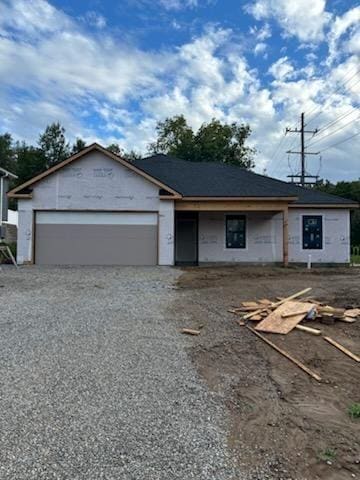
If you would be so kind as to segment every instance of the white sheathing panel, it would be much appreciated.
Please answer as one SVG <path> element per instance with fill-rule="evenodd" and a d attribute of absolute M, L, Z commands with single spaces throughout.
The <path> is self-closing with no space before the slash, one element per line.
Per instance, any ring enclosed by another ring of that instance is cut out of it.
<path fill-rule="evenodd" d="M 315 263 L 346 263 L 350 262 L 350 212 L 346 209 L 295 209 L 291 208 L 289 211 L 289 262 L 301 262 L 303 263 L 308 261 L 308 256 L 311 255 L 311 261 Z M 303 215 L 321 215 L 323 218 L 323 250 L 304 250 L 302 247 L 302 219 Z"/>
<path fill-rule="evenodd" d="M 159 265 L 174 265 L 174 201 L 170 200 L 164 200 L 160 202 L 159 221 Z"/>
<path fill-rule="evenodd" d="M 72 164 L 45 178 L 33 186 L 33 198 L 28 200 L 19 200 L 18 262 L 22 263 L 31 261 L 33 231 L 32 230 L 32 220 L 33 210 L 93 210 L 104 211 L 109 210 L 144 211 L 160 213 L 159 231 L 160 253 L 159 257 L 164 264 L 173 264 L 173 245 L 169 239 L 173 237 L 173 210 L 174 206 L 172 201 L 165 201 L 164 208 L 159 197 L 159 187 L 112 159 L 99 152 L 91 152 Z"/>
<path fill-rule="evenodd" d="M 33 212 L 28 209 L 28 203 L 24 200 L 18 200 L 18 229 L 17 252 L 17 262 L 20 264 L 30 261 L 32 256 L 32 243 L 33 221 Z"/>
<path fill-rule="evenodd" d="M 219 212 L 200 212 L 199 217 L 199 262 L 277 262 L 282 261 L 282 213 L 250 212 L 227 212 L 232 215 L 237 213 L 246 216 L 247 229 L 246 234 L 246 249 L 227 249 L 225 235 L 225 219 L 227 213 Z"/>
<path fill-rule="evenodd" d="M 99 152 L 90 152 L 89 154 L 70 165 L 47 177 L 34 186 L 32 205 L 34 209 L 71 209 L 106 210 L 126 209 L 133 210 L 158 210 L 159 202 L 158 193 L 159 187 L 153 184 L 136 173 L 112 159 Z"/>
<path fill-rule="evenodd" d="M 72 224 L 95 225 L 157 225 L 157 213 L 121 212 L 82 212 L 78 211 L 74 212 L 60 212 L 54 211 L 52 212 L 37 212 L 36 217 L 36 224 Z"/>

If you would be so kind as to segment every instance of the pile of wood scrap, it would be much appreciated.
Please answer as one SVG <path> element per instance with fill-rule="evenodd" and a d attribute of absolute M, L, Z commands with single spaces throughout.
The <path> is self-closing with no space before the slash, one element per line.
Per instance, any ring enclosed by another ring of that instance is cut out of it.
<path fill-rule="evenodd" d="M 303 297 L 310 292 L 311 288 L 307 288 L 286 298 L 278 298 L 274 301 L 267 299 L 263 299 L 256 301 L 251 301 L 241 302 L 241 306 L 229 309 L 229 312 L 233 313 L 240 317 L 237 323 L 242 326 L 246 325 L 250 331 L 251 331 L 268 344 L 274 348 L 317 380 L 320 381 L 320 375 L 310 371 L 307 367 L 259 333 L 262 332 L 286 335 L 294 329 L 315 335 L 322 335 L 321 329 L 308 327 L 302 323 L 308 320 L 328 323 L 337 320 L 349 323 L 355 322 L 360 316 L 360 308 L 353 308 L 349 309 L 341 308 L 336 308 L 318 301 L 311 297 Z M 340 350 L 354 360 L 359 362 L 360 358 L 329 337 L 322 337 L 328 342 Z M 254 328 L 248 325 L 249 321 L 254 322 L 258 322 Z"/>
<path fill-rule="evenodd" d="M 276 333 L 288 334 L 293 328 L 296 328 L 301 321 L 312 320 L 328 323 L 329 319 L 351 323 L 355 322 L 360 316 L 360 308 L 336 308 L 309 297 L 302 297 L 310 292 L 311 288 L 307 288 L 286 298 L 279 297 L 274 301 L 267 299 L 263 299 L 256 301 L 249 301 L 241 302 L 241 306 L 229 309 L 229 312 L 233 313 L 239 316 L 242 321 L 257 321 L 261 322 L 256 328 L 256 330 Z"/>

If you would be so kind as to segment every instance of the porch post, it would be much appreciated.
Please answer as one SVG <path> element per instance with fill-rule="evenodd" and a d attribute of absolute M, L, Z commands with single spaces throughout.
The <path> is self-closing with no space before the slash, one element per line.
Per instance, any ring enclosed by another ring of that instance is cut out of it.
<path fill-rule="evenodd" d="M 288 267 L 288 207 L 285 207 L 283 211 L 283 263 L 284 267 Z"/>

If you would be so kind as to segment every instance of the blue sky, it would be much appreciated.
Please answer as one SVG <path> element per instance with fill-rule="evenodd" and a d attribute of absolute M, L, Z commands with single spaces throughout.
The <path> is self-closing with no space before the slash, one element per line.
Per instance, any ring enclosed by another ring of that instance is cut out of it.
<path fill-rule="evenodd" d="M 47 124 L 59 120 L 66 128 L 69 140 L 81 135 L 87 142 L 97 141 L 105 145 L 116 141 L 125 149 L 134 149 L 145 154 L 148 143 L 154 139 L 156 122 L 174 114 L 184 114 L 194 129 L 215 117 L 225 122 L 248 122 L 253 130 L 250 142 L 257 150 L 255 170 L 282 178 L 298 170 L 298 159 L 285 153 L 289 148 L 297 149 L 299 138 L 295 135 L 283 135 L 286 126 L 296 127 L 301 111 L 305 111 L 309 129 L 320 128 L 319 134 L 308 140 L 309 150 L 321 151 L 321 157 L 308 157 L 308 171 L 332 180 L 357 179 L 360 175 L 360 138 L 359 109 L 360 87 L 360 6 L 353 0 L 251 0 L 242 2 L 230 0 L 51 0 L 0 0 L 0 133 L 8 131 L 16 138 L 34 143 Z"/>

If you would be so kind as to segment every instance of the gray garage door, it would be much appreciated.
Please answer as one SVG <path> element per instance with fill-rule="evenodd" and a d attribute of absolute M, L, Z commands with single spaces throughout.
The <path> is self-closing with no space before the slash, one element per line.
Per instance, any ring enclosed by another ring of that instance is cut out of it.
<path fill-rule="evenodd" d="M 52 212 L 36 212 L 35 247 L 35 263 L 46 265 L 157 265 L 157 213 L 113 212 Z"/>

